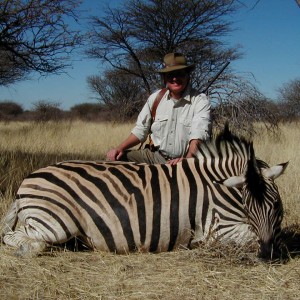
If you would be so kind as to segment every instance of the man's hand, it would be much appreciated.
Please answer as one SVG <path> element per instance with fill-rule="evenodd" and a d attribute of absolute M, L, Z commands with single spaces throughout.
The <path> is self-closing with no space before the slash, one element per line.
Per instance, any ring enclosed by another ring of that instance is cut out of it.
<path fill-rule="evenodd" d="M 120 159 L 124 152 L 116 148 L 112 149 L 107 153 L 107 160 L 114 161 L 115 161 Z"/>
<path fill-rule="evenodd" d="M 137 145 L 140 143 L 139 139 L 133 134 L 131 133 L 119 146 L 108 151 L 107 156 L 107 160 L 113 161 L 120 160 L 125 150 Z"/>
<path fill-rule="evenodd" d="M 183 157 L 178 157 L 180 158 L 177 158 L 170 160 L 167 161 L 167 164 L 173 165 L 177 164 L 177 163 L 182 161 L 183 159 Z"/>

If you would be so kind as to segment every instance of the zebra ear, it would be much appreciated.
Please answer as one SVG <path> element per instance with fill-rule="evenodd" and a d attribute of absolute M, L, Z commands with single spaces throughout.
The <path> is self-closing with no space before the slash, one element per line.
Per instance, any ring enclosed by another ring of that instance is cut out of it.
<path fill-rule="evenodd" d="M 243 185 L 245 181 L 245 177 L 243 176 L 233 176 L 224 180 L 216 182 L 214 183 L 218 183 L 226 186 L 229 187 L 241 188 Z"/>
<path fill-rule="evenodd" d="M 284 172 L 289 162 L 284 163 L 280 164 L 279 164 L 269 168 L 262 170 L 263 175 L 268 178 L 275 179 L 282 175 Z"/>

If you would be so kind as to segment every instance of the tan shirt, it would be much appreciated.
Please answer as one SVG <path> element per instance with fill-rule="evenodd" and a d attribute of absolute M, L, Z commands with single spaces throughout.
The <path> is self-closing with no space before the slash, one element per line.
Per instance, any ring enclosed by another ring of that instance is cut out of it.
<path fill-rule="evenodd" d="M 210 136 L 211 121 L 210 116 L 211 107 L 210 102 L 206 95 L 200 93 L 195 89 L 188 87 L 182 98 L 178 100 L 172 99 L 171 98 L 168 90 L 161 100 L 157 108 L 155 120 L 151 127 L 151 138 L 155 146 L 159 146 L 160 151 L 164 154 L 174 158 L 183 156 L 187 150 L 189 142 L 193 139 L 207 140 Z M 151 109 L 159 90 L 150 96 L 140 113 L 137 120 L 136 125 L 131 132 L 142 142 L 145 141 L 150 131 L 151 117 Z"/>

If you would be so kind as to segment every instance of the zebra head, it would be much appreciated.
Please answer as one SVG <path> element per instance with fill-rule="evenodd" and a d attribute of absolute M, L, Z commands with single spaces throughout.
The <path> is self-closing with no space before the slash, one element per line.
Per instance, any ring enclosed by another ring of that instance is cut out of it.
<path fill-rule="evenodd" d="M 241 188 L 242 194 L 242 199 L 245 212 L 249 222 L 257 236 L 259 245 L 260 246 L 259 257 L 263 259 L 275 259 L 281 257 L 281 224 L 283 216 L 283 208 L 281 198 L 274 180 L 280 176 L 284 171 L 289 162 L 270 167 L 263 161 L 255 158 L 253 147 L 251 142 L 250 147 L 250 156 L 246 166 L 246 170 L 243 176 L 233 176 L 222 182 L 227 186 Z"/>

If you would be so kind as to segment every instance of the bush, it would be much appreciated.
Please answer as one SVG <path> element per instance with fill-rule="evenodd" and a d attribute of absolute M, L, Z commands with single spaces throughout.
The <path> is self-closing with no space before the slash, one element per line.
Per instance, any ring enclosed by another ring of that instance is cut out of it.
<path fill-rule="evenodd" d="M 300 116 L 300 79 L 296 79 L 290 81 L 286 83 L 278 90 L 279 94 L 279 104 L 281 108 L 280 110 L 281 112 L 281 116 L 283 120 L 288 121 L 299 120 Z"/>
<path fill-rule="evenodd" d="M 76 105 L 70 108 L 72 117 L 78 118 L 85 121 L 91 121 L 99 119 L 100 115 L 103 110 L 103 105 L 102 105 L 98 103 L 84 103 Z"/>
<path fill-rule="evenodd" d="M 47 101 L 41 100 L 34 104 L 34 113 L 33 117 L 35 121 L 43 122 L 53 120 L 57 120 L 61 119 L 63 115 L 63 111 L 59 108 L 60 104 L 60 103 L 49 102 Z"/>
<path fill-rule="evenodd" d="M 14 102 L 10 101 L 3 101 L 5 102 L 0 102 L 0 120 L 10 120 L 15 119 L 15 118 L 23 113 L 23 109 L 22 106 Z"/>

